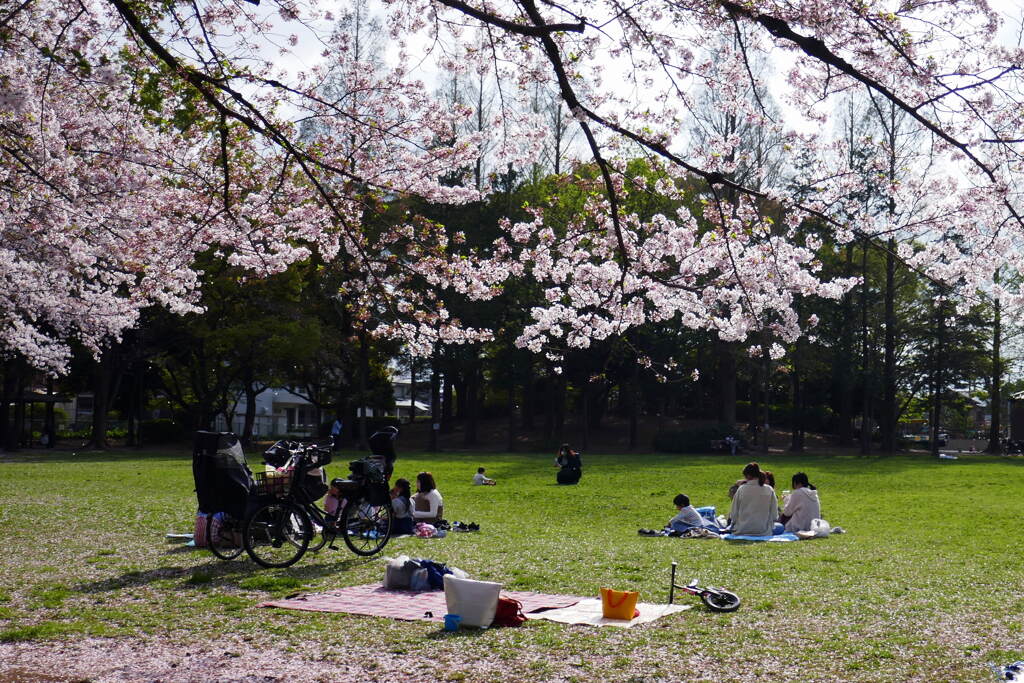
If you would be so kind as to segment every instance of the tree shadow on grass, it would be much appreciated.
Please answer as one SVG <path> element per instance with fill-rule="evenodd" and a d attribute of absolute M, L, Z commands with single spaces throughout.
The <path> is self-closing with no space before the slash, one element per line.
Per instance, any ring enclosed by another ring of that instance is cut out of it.
<path fill-rule="evenodd" d="M 285 572 L 286 577 L 294 581 L 296 585 L 329 576 L 373 561 L 377 558 L 349 557 L 336 562 L 319 562 L 315 564 L 300 564 L 280 570 L 266 570 L 243 556 L 231 561 L 224 561 L 211 557 L 207 564 L 196 566 L 164 566 L 151 569 L 125 572 L 118 576 L 82 583 L 72 587 L 77 593 L 90 594 L 118 591 L 128 588 L 147 586 L 155 582 L 180 579 L 179 588 L 194 589 L 211 586 L 226 586 L 242 588 L 242 583 L 257 577 L 280 577 L 279 572 Z"/>
<path fill-rule="evenodd" d="M 166 449 L 154 450 L 139 450 L 131 448 L 100 451 L 79 451 L 59 449 L 55 450 L 30 450 L 5 452 L 0 462 L 9 463 L 86 464 L 119 462 L 123 461 L 130 462 L 153 460 L 158 461 L 175 460 L 179 458 L 184 462 L 191 463 L 192 453 L 191 446 L 181 447 L 170 445 Z"/>

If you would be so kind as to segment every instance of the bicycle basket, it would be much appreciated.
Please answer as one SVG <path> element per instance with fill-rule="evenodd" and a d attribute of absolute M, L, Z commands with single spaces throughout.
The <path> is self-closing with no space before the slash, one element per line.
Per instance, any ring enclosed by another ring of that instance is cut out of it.
<path fill-rule="evenodd" d="M 290 491 L 292 480 L 292 474 L 290 471 L 282 472 L 272 471 L 274 472 L 256 472 L 254 475 L 255 486 L 254 491 L 257 496 L 273 497 L 280 498 L 286 497 Z"/>

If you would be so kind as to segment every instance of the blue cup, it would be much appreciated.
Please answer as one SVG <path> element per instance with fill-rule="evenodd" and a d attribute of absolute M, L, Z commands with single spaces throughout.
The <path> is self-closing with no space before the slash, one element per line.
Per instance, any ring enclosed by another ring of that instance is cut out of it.
<path fill-rule="evenodd" d="M 456 614 L 446 614 L 444 617 L 444 630 L 449 631 L 456 631 L 460 628 L 461 616 Z"/>

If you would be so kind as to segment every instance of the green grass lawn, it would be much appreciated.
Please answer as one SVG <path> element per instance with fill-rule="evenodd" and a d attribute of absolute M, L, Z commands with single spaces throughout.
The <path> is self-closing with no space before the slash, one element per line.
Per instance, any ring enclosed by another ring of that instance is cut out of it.
<path fill-rule="evenodd" d="M 188 451 L 139 454 L 9 454 L 0 461 L 0 523 L 4 538 L 0 594 L 0 643 L 69 639 L 89 635 L 191 644 L 229 633 L 248 642 L 307 653 L 312 643 L 320 661 L 339 661 L 372 671 L 372 652 L 440 663 L 450 680 L 493 680 L 497 670 L 508 680 L 928 680 L 993 680 L 990 665 L 1024 659 L 1024 534 L 1023 460 L 966 455 L 953 462 L 918 457 L 869 458 L 773 454 L 761 461 L 786 489 L 792 472 L 804 469 L 820 490 L 824 517 L 849 533 L 820 540 L 783 544 L 733 544 L 720 541 L 639 537 L 637 527 L 659 527 L 675 512 L 671 497 L 685 491 L 696 505 L 714 505 L 727 512 L 727 489 L 746 461 L 729 457 L 633 455 L 587 457 L 580 486 L 556 487 L 551 455 L 402 454 L 395 473 L 410 479 L 422 468 L 435 473 L 449 520 L 478 522 L 482 532 L 431 540 L 409 538 L 392 541 L 383 554 L 433 558 L 462 568 L 475 578 L 500 581 L 509 589 L 596 596 L 601 586 L 640 590 L 642 601 L 665 602 L 671 561 L 678 561 L 682 578 L 726 587 L 740 594 L 745 603 L 737 614 L 710 614 L 696 598 L 681 596 L 694 609 L 633 629 L 594 629 L 533 620 L 521 628 L 445 634 L 437 624 L 254 608 L 268 597 L 381 581 L 385 568 L 381 558 L 362 559 L 342 550 L 309 554 L 288 570 L 262 570 L 244 556 L 230 563 L 164 541 L 164 533 L 191 530 L 195 504 Z M 497 487 L 472 487 L 471 478 L 479 464 L 499 483 Z M 338 476 L 344 468 L 335 462 L 327 471 Z"/>

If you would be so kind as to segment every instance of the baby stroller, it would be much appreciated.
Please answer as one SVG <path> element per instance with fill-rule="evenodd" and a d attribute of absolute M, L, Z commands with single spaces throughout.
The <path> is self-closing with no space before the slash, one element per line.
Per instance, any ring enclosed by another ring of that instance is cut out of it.
<path fill-rule="evenodd" d="M 232 433 L 198 431 L 195 436 L 193 455 L 193 472 L 199 511 L 196 530 L 196 545 L 206 545 L 214 554 L 222 559 L 232 559 L 242 552 L 241 528 L 247 512 L 253 483 L 252 473 L 248 467 L 238 437 Z"/>
<path fill-rule="evenodd" d="M 368 442 L 371 454 L 369 459 L 380 467 L 386 480 L 390 480 L 393 471 L 394 463 L 397 458 L 394 446 L 394 441 L 398 434 L 398 429 L 392 425 L 379 430 L 370 436 Z"/>

